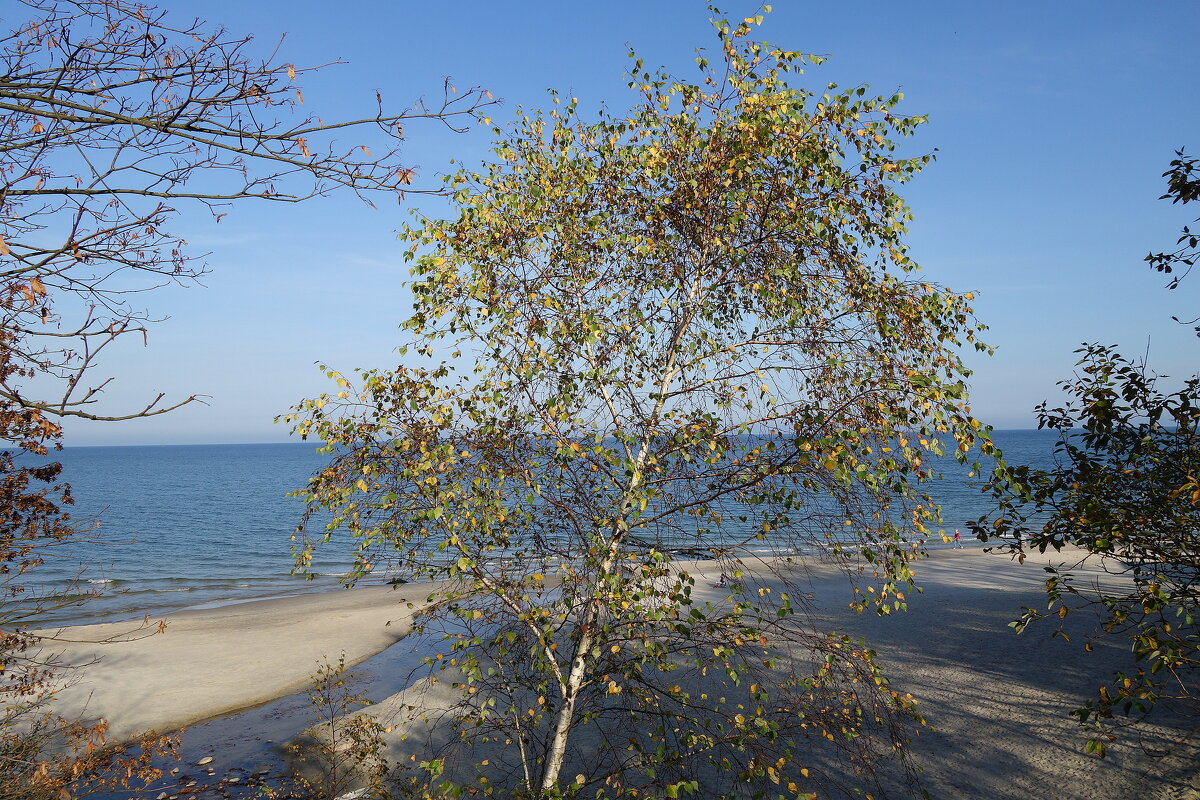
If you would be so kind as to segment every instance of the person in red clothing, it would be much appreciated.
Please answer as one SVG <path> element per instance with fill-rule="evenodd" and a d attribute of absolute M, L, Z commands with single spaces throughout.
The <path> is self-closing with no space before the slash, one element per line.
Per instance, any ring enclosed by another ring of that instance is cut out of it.
<path fill-rule="evenodd" d="M 954 544 L 955 548 L 961 548 L 961 535 L 959 530 L 955 528 L 954 537 Z"/>

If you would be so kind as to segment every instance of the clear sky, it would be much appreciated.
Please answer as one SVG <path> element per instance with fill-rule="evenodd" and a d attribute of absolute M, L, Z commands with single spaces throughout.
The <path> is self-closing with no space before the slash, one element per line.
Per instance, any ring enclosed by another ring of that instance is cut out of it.
<path fill-rule="evenodd" d="M 1200 341 L 1169 317 L 1200 314 L 1196 282 L 1173 293 L 1141 261 L 1147 252 L 1172 246 L 1179 229 L 1200 213 L 1157 199 L 1166 185 L 1160 175 L 1181 145 L 1200 153 L 1200 72 L 1194 38 L 1200 7 L 1194 0 L 1153 2 L 892 2 L 820 3 L 779 0 L 760 35 L 779 46 L 832 56 L 829 63 L 808 73 L 815 89 L 829 81 L 906 94 L 903 110 L 932 118 L 909 152 L 938 150 L 937 162 L 903 190 L 917 217 L 910 236 L 911 252 L 934 281 L 978 293 L 977 311 L 999 353 L 990 359 L 972 354 L 974 411 L 997 428 L 1033 427 L 1033 405 L 1055 396 L 1055 382 L 1070 375 L 1075 347 L 1090 341 L 1119 344 L 1131 355 L 1147 351 L 1158 371 L 1177 376 L 1196 372 Z M 375 211 L 343 196 L 291 207 L 244 203 L 216 226 L 200 211 L 177 224 L 212 269 L 202 288 L 166 288 L 143 296 L 146 308 L 169 319 L 153 329 L 147 348 L 128 345 L 100 367 L 119 378 L 108 392 L 112 411 L 165 391 L 169 399 L 204 393 L 209 400 L 162 417 L 119 424 L 69 424 L 69 445 L 283 441 L 288 431 L 271 420 L 295 402 L 327 388 L 312 362 L 321 360 L 340 370 L 393 365 L 409 303 L 396 231 L 406 219 L 405 207 L 385 204 Z M 371 112 L 375 89 L 399 106 L 420 95 L 437 96 L 444 75 L 461 86 L 482 85 L 506 101 L 492 116 L 503 124 L 518 106 L 545 106 L 550 86 L 618 112 L 632 102 L 624 81 L 629 45 L 649 64 L 689 71 L 695 50 L 716 43 L 702 2 L 557 2 L 305 0 L 168 0 L 172 15 L 201 17 L 240 33 L 254 33 L 266 52 L 285 33 L 280 58 L 301 65 L 347 60 L 304 82 L 306 110 L 328 119 Z M 411 126 L 407 157 L 427 177 L 444 170 L 450 157 L 474 164 L 487 156 L 487 130 L 462 136 Z M 724 2 L 731 18 L 756 12 L 756 4 Z"/>

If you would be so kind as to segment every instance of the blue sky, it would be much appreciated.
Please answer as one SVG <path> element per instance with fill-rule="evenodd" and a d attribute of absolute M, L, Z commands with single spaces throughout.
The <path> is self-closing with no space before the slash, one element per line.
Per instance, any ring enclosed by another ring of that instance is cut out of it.
<path fill-rule="evenodd" d="M 1033 427 L 1032 406 L 1055 395 L 1055 382 L 1069 375 L 1080 342 L 1118 343 L 1130 354 L 1146 351 L 1158 371 L 1177 376 L 1195 372 L 1199 342 L 1170 315 L 1196 315 L 1196 285 L 1171 292 L 1140 261 L 1148 251 L 1171 246 L 1179 228 L 1200 213 L 1159 200 L 1168 161 L 1181 145 L 1200 153 L 1200 118 L 1194 34 L 1200 8 L 1193 0 L 1134 5 L 1124 2 L 894 3 L 821 4 L 781 0 L 760 30 L 763 38 L 788 48 L 830 55 L 829 63 L 808 73 L 815 88 L 829 81 L 905 93 L 904 111 L 931 117 L 909 152 L 938 150 L 938 160 L 903 192 L 916 213 L 910 251 L 933 280 L 978 294 L 977 311 L 999 353 L 990 359 L 972 354 L 974 411 L 997 428 Z M 171 399 L 199 392 L 210 399 L 166 416 L 116 425 L 74 423 L 66 428 L 71 445 L 283 441 L 288 431 L 270 420 L 294 403 L 326 388 L 313 363 L 319 359 L 341 370 L 392 365 L 409 303 L 396 231 L 406 219 L 405 207 L 385 204 L 375 211 L 341 196 L 294 207 L 247 203 L 215 226 L 202 212 L 186 215 L 176 226 L 199 252 L 211 252 L 204 287 L 163 289 L 144 296 L 146 308 L 169 319 L 153 329 L 148 347 L 128 346 L 101 365 L 118 379 L 107 394 L 113 411 L 164 391 Z M 715 43 L 702 2 L 364 2 L 177 0 L 167 4 L 173 15 L 202 17 L 238 33 L 254 33 L 265 50 L 286 32 L 280 58 L 304 66 L 346 59 L 304 82 L 306 110 L 328 119 L 370 112 L 376 89 L 397 104 L 436 94 L 445 75 L 461 86 L 483 85 L 506 102 L 492 117 L 503 124 L 518 106 L 545 106 L 550 86 L 618 111 L 631 103 L 624 79 L 629 45 L 648 63 L 687 72 L 696 49 Z M 451 157 L 473 164 L 485 158 L 490 137 L 484 128 L 462 137 L 410 125 L 407 156 L 425 177 L 444 171 Z M 755 4 L 727 2 L 721 5 L 733 18 L 756 12 Z"/>

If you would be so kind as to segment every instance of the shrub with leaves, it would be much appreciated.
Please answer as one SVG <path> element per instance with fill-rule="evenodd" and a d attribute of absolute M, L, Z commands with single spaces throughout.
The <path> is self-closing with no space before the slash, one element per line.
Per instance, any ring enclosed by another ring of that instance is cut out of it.
<path fill-rule="evenodd" d="M 1136 663 L 1134 671 L 1118 673 L 1077 716 L 1097 732 L 1086 748 L 1102 756 L 1115 726 L 1138 719 L 1158 704 L 1197 701 L 1197 668 L 1200 664 L 1200 489 L 1200 378 L 1189 378 L 1174 392 L 1159 389 L 1162 379 L 1107 347 L 1093 344 L 1083 350 L 1077 379 L 1060 383 L 1070 402 L 1052 409 L 1045 403 L 1038 407 L 1039 427 L 1059 431 L 1054 469 L 1015 466 L 999 472 L 988 488 L 998 502 L 998 513 L 972 524 L 980 539 L 998 541 L 1021 558 L 1025 552 L 1083 548 L 1090 560 L 1127 580 L 1103 585 L 1080 579 L 1074 567 L 1047 567 L 1048 609 L 1028 609 L 1014 626 L 1019 633 L 1037 618 L 1064 618 L 1072 608 L 1088 604 L 1102 609 L 1104 633 L 1129 637 Z"/>

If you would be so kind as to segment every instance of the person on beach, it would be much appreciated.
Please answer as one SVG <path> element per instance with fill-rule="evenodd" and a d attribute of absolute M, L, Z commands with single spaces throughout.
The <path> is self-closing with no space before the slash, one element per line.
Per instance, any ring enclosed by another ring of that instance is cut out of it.
<path fill-rule="evenodd" d="M 954 547 L 957 549 L 961 549 L 961 535 L 959 530 L 955 528 L 954 537 Z"/>

